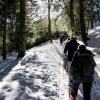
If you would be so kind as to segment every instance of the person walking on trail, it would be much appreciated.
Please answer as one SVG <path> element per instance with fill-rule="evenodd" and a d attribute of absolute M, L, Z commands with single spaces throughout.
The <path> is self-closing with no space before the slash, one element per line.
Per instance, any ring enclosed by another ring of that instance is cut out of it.
<path fill-rule="evenodd" d="M 66 39 L 65 35 L 63 34 L 61 34 L 60 38 L 60 42 L 61 46 L 62 44 Z"/>
<path fill-rule="evenodd" d="M 66 44 L 63 52 L 64 54 L 64 62 L 66 65 L 64 65 L 65 68 L 68 73 L 69 69 L 74 53 L 76 50 L 79 44 L 76 40 L 75 38 L 71 38 Z M 67 62 L 67 63 L 66 64 L 66 62 Z M 66 67 L 67 66 L 67 69 Z"/>
<path fill-rule="evenodd" d="M 86 49 L 85 45 L 80 45 L 79 44 L 78 49 L 74 55 L 71 65 L 71 67 L 69 71 L 69 92 L 70 100 L 78 100 L 77 97 L 78 88 L 81 82 L 83 86 L 83 97 L 84 99 L 82 100 L 91 100 L 90 94 L 91 92 L 92 83 L 93 81 L 94 69 L 96 65 L 94 58 L 93 59 L 94 54 L 90 51 L 87 49 Z"/>

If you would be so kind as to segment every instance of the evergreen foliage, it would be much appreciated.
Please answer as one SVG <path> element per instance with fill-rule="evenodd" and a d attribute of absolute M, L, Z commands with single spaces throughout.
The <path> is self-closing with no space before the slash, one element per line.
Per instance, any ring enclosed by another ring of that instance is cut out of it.
<path fill-rule="evenodd" d="M 95 22 L 100 22 L 100 0 L 47 0 L 49 1 L 42 0 L 44 6 L 44 10 L 41 11 L 41 4 L 37 3 L 39 2 L 35 0 L 0 0 L 0 53 L 3 57 L 3 60 L 6 59 L 6 55 L 14 50 L 16 50 L 18 53 L 18 57 L 23 57 L 25 54 L 25 50 L 45 42 L 49 40 L 56 39 L 64 32 L 70 36 L 76 36 L 76 33 L 79 33 L 81 35 L 82 39 L 82 41 L 86 44 L 88 37 L 88 29 L 93 28 L 95 24 Z M 56 15 L 53 17 L 51 16 Z"/>

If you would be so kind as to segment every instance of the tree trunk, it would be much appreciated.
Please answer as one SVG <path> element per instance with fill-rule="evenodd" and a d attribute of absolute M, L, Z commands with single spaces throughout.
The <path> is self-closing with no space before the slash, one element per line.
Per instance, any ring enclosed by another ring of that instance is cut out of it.
<path fill-rule="evenodd" d="M 94 25 L 93 18 L 91 18 L 91 19 L 91 29 L 95 27 L 94 26 L 93 23 Z"/>
<path fill-rule="evenodd" d="M 73 8 L 73 4 L 74 0 L 70 0 L 69 8 L 70 10 L 70 19 L 71 29 L 74 36 L 75 34 L 75 24 L 74 19 Z"/>
<path fill-rule="evenodd" d="M 51 0 L 48 0 L 48 32 L 50 39 L 51 43 L 52 42 L 52 38 L 51 25 L 51 18 L 50 17 L 51 13 L 50 15 L 51 5 Z"/>
<path fill-rule="evenodd" d="M 19 44 L 18 51 L 18 58 L 21 57 L 23 57 L 25 54 L 25 16 L 26 18 L 25 14 L 26 16 L 25 11 L 25 4 L 26 0 L 20 0 L 20 11 L 19 20 L 20 24 L 19 22 L 20 26 L 19 29 L 20 27 L 18 34 L 19 34 L 18 37 Z"/>
<path fill-rule="evenodd" d="M 19 13 L 16 13 L 16 24 L 15 37 L 15 41 L 16 47 L 16 51 L 18 51 L 19 45 Z"/>
<path fill-rule="evenodd" d="M 19 26 L 20 28 L 19 23 L 19 8 L 16 7 L 19 7 L 18 2 L 17 0 L 14 0 L 13 5 L 15 9 L 14 10 L 16 17 L 15 29 L 15 33 L 14 37 L 15 41 L 15 46 L 16 52 L 18 52 L 19 44 Z"/>
<path fill-rule="evenodd" d="M 84 0 L 79 0 L 80 10 L 80 31 L 83 43 L 87 45 L 87 37 L 86 28 L 84 16 Z"/>
<path fill-rule="evenodd" d="M 91 28 L 95 27 L 94 26 L 94 0 L 91 0 Z"/>
<path fill-rule="evenodd" d="M 2 17 L 3 17 L 2 20 L 3 28 L 2 26 L 3 38 L 3 53 L 2 51 L 3 60 L 7 59 L 6 58 L 6 21 L 7 9 L 7 5 L 6 1 L 3 8 Z"/>
<path fill-rule="evenodd" d="M 2 52 L 3 60 L 7 59 L 6 58 L 6 16 L 3 21 L 3 54 Z"/>

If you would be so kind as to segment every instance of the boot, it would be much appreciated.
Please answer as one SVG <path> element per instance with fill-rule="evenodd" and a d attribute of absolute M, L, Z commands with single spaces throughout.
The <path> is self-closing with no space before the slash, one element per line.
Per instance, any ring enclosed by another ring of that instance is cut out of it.
<path fill-rule="evenodd" d="M 70 94 L 69 100 L 78 100 L 78 99 L 77 95 L 76 97 L 74 97 L 71 95 Z"/>

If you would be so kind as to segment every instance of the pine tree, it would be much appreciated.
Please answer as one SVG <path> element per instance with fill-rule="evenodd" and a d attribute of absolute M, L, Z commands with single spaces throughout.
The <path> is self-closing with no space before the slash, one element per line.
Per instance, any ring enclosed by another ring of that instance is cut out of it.
<path fill-rule="evenodd" d="M 18 58 L 21 57 L 23 57 L 25 54 L 25 19 L 26 15 L 25 10 L 26 5 L 25 7 L 26 1 L 27 0 L 20 0 L 20 7 L 19 20 L 19 26 L 18 39 L 19 43 L 18 50 Z"/>
<path fill-rule="evenodd" d="M 80 31 L 83 43 L 87 45 L 87 37 L 86 28 L 84 14 L 84 0 L 79 0 L 80 12 L 79 16 L 80 14 Z"/>
<path fill-rule="evenodd" d="M 51 20 L 50 16 L 51 4 L 51 0 L 48 0 L 48 32 L 50 39 L 51 43 L 52 42 L 52 38 L 51 25 Z"/>
<path fill-rule="evenodd" d="M 2 22 L 3 26 L 2 24 L 3 28 L 2 26 L 3 38 L 3 53 L 2 51 L 3 60 L 7 59 L 6 58 L 6 25 L 7 13 L 7 2 L 4 2 L 4 4 L 2 14 Z"/>

